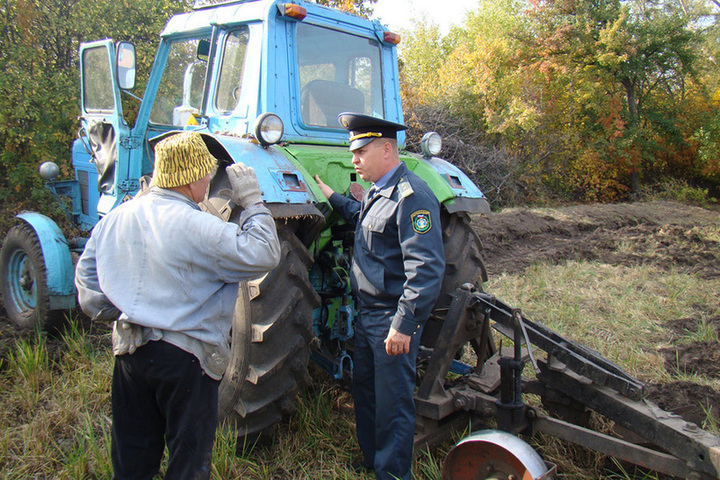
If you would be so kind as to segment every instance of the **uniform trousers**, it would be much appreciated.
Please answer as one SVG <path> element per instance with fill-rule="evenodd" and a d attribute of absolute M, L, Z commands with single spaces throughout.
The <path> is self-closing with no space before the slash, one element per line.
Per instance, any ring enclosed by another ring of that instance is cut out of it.
<path fill-rule="evenodd" d="M 204 373 L 196 357 L 175 346 L 163 341 L 151 341 L 133 353 L 116 357 L 112 385 L 112 404 L 113 414 L 111 455 L 115 479 L 151 479 L 159 470 L 166 443 L 169 454 L 166 479 L 206 479 L 210 477 L 213 445 L 217 423 L 218 387 L 220 382 L 211 378 Z"/>
<path fill-rule="evenodd" d="M 391 311 L 361 311 L 355 326 L 355 336 L 353 358 L 353 391 L 358 441 L 363 452 L 365 465 L 374 468 L 377 480 L 411 479 L 415 422 L 415 407 L 413 397 L 415 382 L 416 360 L 422 328 L 412 337 L 410 354 L 390 355 L 386 354 L 384 341 L 389 331 Z"/>

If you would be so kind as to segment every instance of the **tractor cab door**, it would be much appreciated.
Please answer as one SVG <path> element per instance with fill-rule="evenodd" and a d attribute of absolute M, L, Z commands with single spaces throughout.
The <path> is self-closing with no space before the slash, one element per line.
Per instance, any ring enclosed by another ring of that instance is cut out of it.
<path fill-rule="evenodd" d="M 135 74 L 135 54 L 134 45 L 127 43 L 119 43 L 116 50 L 112 40 L 108 39 L 80 45 L 81 94 L 81 125 L 79 136 L 96 166 L 98 174 L 97 187 L 101 195 L 115 198 L 107 207 L 111 208 L 121 201 L 124 193 L 128 172 L 129 155 L 127 150 L 128 144 L 129 128 L 123 117 L 120 89 L 129 89 L 134 86 Z"/>

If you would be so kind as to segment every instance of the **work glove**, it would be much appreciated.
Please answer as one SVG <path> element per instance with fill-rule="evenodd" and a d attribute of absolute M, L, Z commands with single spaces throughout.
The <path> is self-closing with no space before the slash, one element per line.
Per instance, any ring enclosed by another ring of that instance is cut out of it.
<path fill-rule="evenodd" d="M 245 209 L 250 206 L 262 202 L 261 192 L 254 169 L 252 167 L 248 167 L 242 163 L 236 163 L 226 168 L 226 172 L 230 183 L 232 187 L 232 191 L 230 197 L 233 202 Z"/>
<path fill-rule="evenodd" d="M 142 327 L 128 322 L 122 317 L 116 321 L 113 328 L 112 336 L 113 352 L 115 356 L 118 356 L 126 354 L 133 354 L 142 343 L 143 342 Z"/>
<path fill-rule="evenodd" d="M 100 310 L 92 319 L 93 322 L 96 322 L 108 324 L 118 319 L 121 313 L 117 308 L 113 306 L 114 307 L 105 307 Z"/>

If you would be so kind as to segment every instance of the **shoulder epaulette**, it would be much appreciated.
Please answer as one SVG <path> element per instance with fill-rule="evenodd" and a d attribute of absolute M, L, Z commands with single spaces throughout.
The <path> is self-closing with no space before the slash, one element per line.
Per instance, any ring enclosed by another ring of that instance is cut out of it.
<path fill-rule="evenodd" d="M 398 184 L 398 188 L 401 198 L 405 198 L 413 194 L 414 192 L 413 188 L 412 187 L 405 177 L 403 177 Z"/>

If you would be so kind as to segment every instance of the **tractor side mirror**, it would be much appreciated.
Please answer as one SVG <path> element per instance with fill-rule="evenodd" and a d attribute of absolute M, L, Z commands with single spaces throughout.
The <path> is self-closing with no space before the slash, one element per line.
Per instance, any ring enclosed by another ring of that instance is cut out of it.
<path fill-rule="evenodd" d="M 196 55 L 198 59 L 204 62 L 208 61 L 210 50 L 210 41 L 206 39 L 201 39 L 198 43 Z"/>
<path fill-rule="evenodd" d="M 135 47 L 132 43 L 126 42 L 118 42 L 117 49 L 116 74 L 119 88 L 125 90 L 129 90 L 133 89 L 135 85 L 136 69 L 136 54 Z"/>

